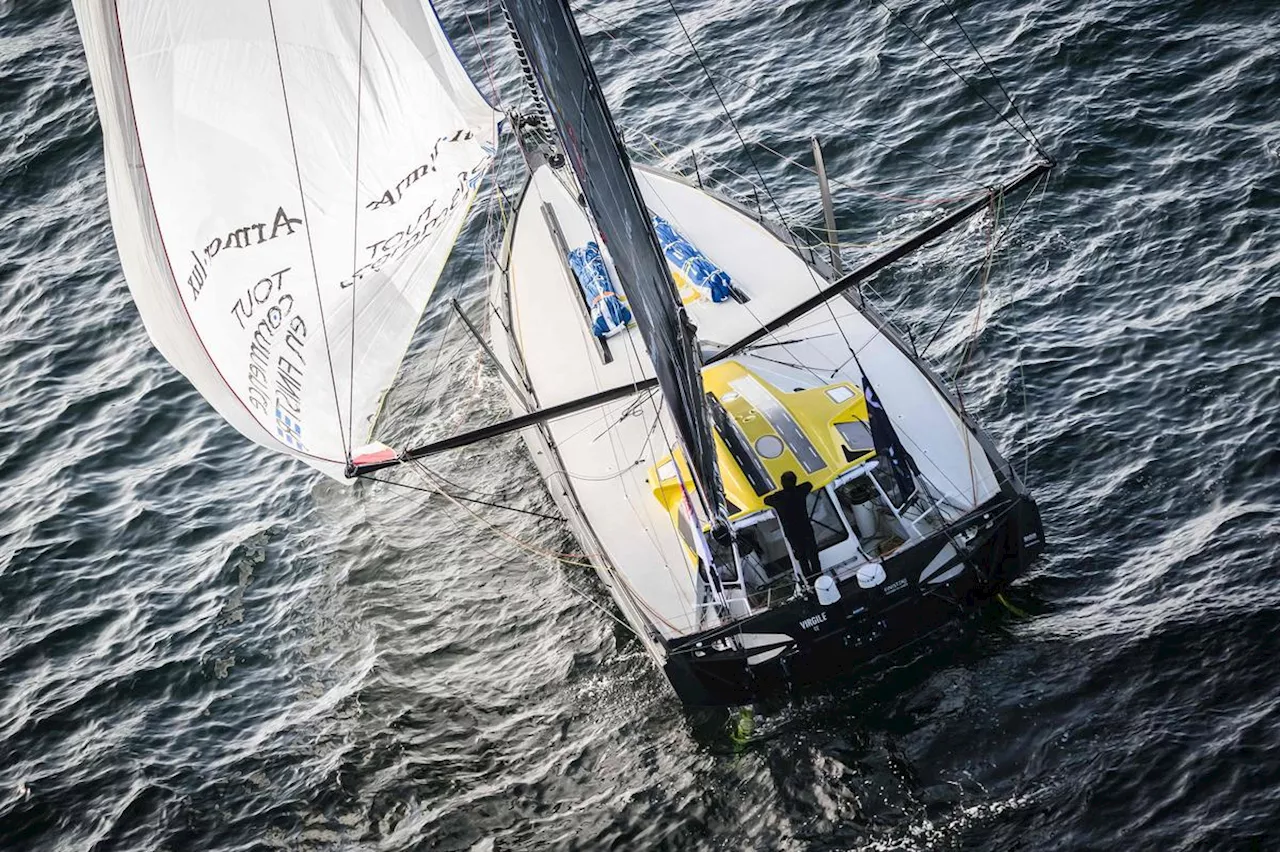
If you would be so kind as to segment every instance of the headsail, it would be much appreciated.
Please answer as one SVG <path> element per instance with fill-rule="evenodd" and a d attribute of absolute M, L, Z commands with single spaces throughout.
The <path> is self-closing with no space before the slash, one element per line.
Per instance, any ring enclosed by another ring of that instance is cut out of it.
<path fill-rule="evenodd" d="M 547 102 L 568 159 L 577 175 L 601 238 L 606 244 L 654 365 L 656 375 L 702 496 L 717 515 L 723 506 L 714 445 L 703 402 L 702 383 L 696 337 L 686 317 L 625 153 L 571 12 L 564 0 L 503 0 Z"/>
<path fill-rule="evenodd" d="M 339 480 L 353 448 L 366 442 L 383 394 L 398 367 L 492 155 L 498 118 L 463 70 L 430 6 L 422 0 L 364 0 L 360 3 L 315 3 L 308 0 L 74 0 L 104 133 L 108 194 L 122 266 L 153 343 L 234 427 L 261 445 L 292 454 Z"/>

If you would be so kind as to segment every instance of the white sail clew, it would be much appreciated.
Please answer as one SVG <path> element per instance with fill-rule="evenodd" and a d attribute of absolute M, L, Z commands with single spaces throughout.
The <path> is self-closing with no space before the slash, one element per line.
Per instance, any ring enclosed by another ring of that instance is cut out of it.
<path fill-rule="evenodd" d="M 368 441 L 381 398 L 394 376 L 491 158 L 499 120 L 461 67 L 432 9 L 421 0 L 217 0 L 74 0 L 104 133 L 108 193 L 119 252 L 130 289 L 154 344 L 242 434 L 341 479 L 350 451 Z"/>

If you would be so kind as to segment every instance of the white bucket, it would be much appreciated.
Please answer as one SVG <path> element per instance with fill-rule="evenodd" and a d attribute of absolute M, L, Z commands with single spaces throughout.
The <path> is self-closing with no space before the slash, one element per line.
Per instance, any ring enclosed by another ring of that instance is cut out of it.
<path fill-rule="evenodd" d="M 831 576 L 824 574 L 815 580 L 814 586 L 817 596 L 818 602 L 825 607 L 840 601 L 841 596 L 836 580 Z"/>
<path fill-rule="evenodd" d="M 878 563 L 866 563 L 858 568 L 856 575 L 859 586 L 864 589 L 874 588 L 884 582 L 886 578 L 886 574 L 882 566 Z"/>

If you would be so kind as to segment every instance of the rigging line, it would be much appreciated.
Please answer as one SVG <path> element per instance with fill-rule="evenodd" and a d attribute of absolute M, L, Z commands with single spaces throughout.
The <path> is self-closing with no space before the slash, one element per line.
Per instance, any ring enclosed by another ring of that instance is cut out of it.
<path fill-rule="evenodd" d="M 605 430 L 592 439 L 593 444 L 608 432 L 620 426 L 625 419 L 632 416 L 641 416 L 643 424 L 642 406 L 650 401 L 657 392 L 657 387 L 645 393 L 640 395 L 619 414 L 617 419 L 605 426 Z"/>
<path fill-rule="evenodd" d="M 501 169 L 512 155 L 512 151 L 519 152 L 518 142 L 514 129 L 499 135 L 497 146 L 497 162 L 493 170 L 493 175 L 492 179 L 499 194 L 506 205 L 513 207 L 514 203 L 503 187 L 500 178 Z M 511 121 L 508 115 L 505 120 Z"/>
<path fill-rule="evenodd" d="M 991 78 L 995 83 L 1034 140 L 1037 151 L 1043 156 L 1048 156 L 1036 133 L 1017 105 L 1015 101 L 988 63 L 983 54 L 962 24 L 948 0 L 941 0 L 942 4 L 947 10 L 958 29 L 972 48 Z"/>
<path fill-rule="evenodd" d="M 981 271 L 981 266 L 971 271 L 967 277 L 965 283 L 958 293 L 956 298 L 948 312 L 935 329 L 933 334 L 919 352 L 921 358 L 925 357 L 929 348 L 936 340 L 951 318 L 959 304 L 977 279 Z"/>
<path fill-rule="evenodd" d="M 656 533 L 642 518 L 623 481 L 622 489 L 625 500 L 661 560 L 677 601 L 696 617 L 696 604 L 693 610 L 687 609 L 689 602 L 674 571 L 666 559 Z M 662 433 L 662 443 L 671 459 L 675 459 L 672 443 L 663 423 L 661 407 L 656 404 L 654 426 Z M 643 363 L 633 335 L 629 329 L 626 333 L 627 342 L 633 357 L 627 359 L 628 371 L 635 382 L 635 366 Z M 658 458 L 653 451 L 653 437 L 655 429 L 651 427 L 646 433 L 642 448 L 656 467 Z M 611 430 L 608 434 L 616 466 L 622 467 L 618 455 L 615 435 Z M 676 522 L 669 512 L 662 512 L 677 539 L 679 532 Z M 635 466 L 634 462 L 624 469 L 628 470 Z M 645 608 L 650 609 L 648 602 L 642 602 Z M 710 515 L 709 507 L 704 505 L 704 510 Z M 677 467 L 677 478 L 682 478 Z M 670 626 L 662 616 L 657 616 Z"/>
<path fill-rule="evenodd" d="M 600 416 L 588 418 L 585 423 L 563 437 L 564 438 L 557 439 L 557 443 L 564 444 L 576 438 L 587 431 L 587 430 L 599 425 L 608 419 L 608 410 L 602 406 L 598 411 Z M 606 432 L 611 427 L 606 426 Z"/>
<path fill-rule="evenodd" d="M 891 17 L 905 28 L 927 49 L 958 79 L 987 105 L 997 117 L 1011 128 L 1026 142 L 1043 156 L 1047 157 L 1038 142 L 1028 137 L 1027 133 L 1010 121 L 1004 113 L 999 109 L 967 78 L 956 69 L 949 60 L 944 57 L 915 29 L 903 18 L 901 14 L 892 8 L 883 0 L 872 0 L 887 11 Z"/>
<path fill-rule="evenodd" d="M 654 419 L 652 424 L 646 432 L 646 443 L 650 442 L 653 435 L 658 429 L 661 416 L 661 405 L 655 402 L 653 407 Z M 641 453 L 632 464 L 633 467 L 646 461 L 645 448 L 641 446 Z"/>
<path fill-rule="evenodd" d="M 830 321 L 826 318 L 819 317 L 813 320 L 810 316 L 816 312 L 816 307 L 803 315 L 804 322 L 798 319 L 782 327 L 787 330 L 799 334 L 815 329 L 820 329 Z M 794 338 L 784 343 L 804 343 L 808 341 L 828 336 L 832 337 L 839 336 L 837 330 L 803 338 Z M 776 344 L 759 344 L 753 343 L 748 346 L 744 347 L 739 351 L 750 351 L 758 346 L 771 346 Z M 769 335 L 776 340 L 777 330 Z"/>
<path fill-rule="evenodd" d="M 892 195 L 877 192 L 853 184 L 833 175 L 828 175 L 828 181 L 856 194 L 891 201 L 921 205 L 939 205 L 972 198 L 986 191 L 985 186 L 964 194 L 923 198 Z M 816 176 L 815 170 L 800 161 L 758 140 L 752 140 L 752 144 L 775 156 L 780 160 Z M 755 188 L 754 182 L 705 150 L 701 150 L 699 157 L 721 168 Z M 703 176 L 703 183 L 711 183 L 743 198 L 747 203 L 753 200 L 744 193 L 715 178 L 713 174 Z M 856 228 L 838 228 L 839 233 L 858 233 Z M 716 119 L 721 124 L 727 126 L 722 120 Z M 813 231 L 809 226 L 803 226 L 808 230 Z M 827 231 L 824 225 L 820 230 Z M 886 181 L 882 183 L 888 184 L 893 182 Z"/>
<path fill-rule="evenodd" d="M 666 154 L 662 151 L 654 137 L 640 131 L 640 133 L 650 144 L 653 149 L 659 156 L 661 162 L 671 161 L 672 165 L 671 167 L 674 172 L 678 169 L 678 165 Z M 662 80 L 666 81 L 667 79 L 663 74 Z M 628 53 L 634 56 L 629 50 Z M 683 177 L 683 172 L 679 172 Z M 624 145 L 626 144 L 624 138 Z"/>
<path fill-rule="evenodd" d="M 976 348 L 976 340 L 981 332 L 982 320 L 982 308 L 988 288 L 994 257 L 995 239 L 997 234 L 999 210 L 994 196 L 991 205 L 991 222 L 985 260 L 982 269 L 981 283 L 975 313 L 973 328 L 965 347 L 961 363 L 955 374 L 954 381 L 958 384 Z"/>
<path fill-rule="evenodd" d="M 676 634 L 681 634 L 680 630 L 676 627 L 660 613 L 654 609 L 643 597 L 639 595 L 623 573 L 607 566 L 605 570 L 626 590 L 628 598 L 633 604 L 642 609 L 655 619 L 660 621 Z"/>
<path fill-rule="evenodd" d="M 753 351 L 752 354 L 755 359 L 798 370 L 806 371 L 822 384 L 827 384 L 813 367 L 805 364 L 789 362 L 771 358 L 759 354 Z M 841 364 L 838 368 L 823 368 L 822 372 L 830 372 L 835 373 L 845 365 Z"/>
<path fill-rule="evenodd" d="M 689 229 L 685 228 L 680 218 L 665 201 L 658 196 L 658 200 L 666 214 L 665 218 L 672 222 L 685 233 L 690 233 Z M 737 303 L 752 319 L 757 325 L 763 327 L 764 324 L 754 310 L 750 306 L 749 302 Z M 806 368 L 811 375 L 822 384 L 822 380 L 818 373 L 811 369 Z M 769 332 L 768 336 L 777 342 L 777 332 Z M 784 351 L 793 356 L 791 352 L 784 346 Z M 650 182 L 649 187 L 654 188 Z M 774 345 L 782 345 L 780 342 Z"/>
<path fill-rule="evenodd" d="M 537 547 L 509 533 L 500 527 L 492 523 L 459 501 L 455 496 L 444 490 L 438 490 L 437 492 L 473 517 L 482 525 L 515 543 L 520 547 L 532 553 L 583 567 L 593 567 L 590 563 L 575 561 L 590 558 L 584 554 L 556 552 Z M 415 461 L 413 466 L 417 469 L 426 481 L 430 482 L 430 472 L 423 466 Z M 564 519 L 557 518 L 557 522 Z"/>
<path fill-rule="evenodd" d="M 621 619 L 601 604 L 593 599 L 582 589 L 576 586 L 565 578 L 565 585 L 581 597 L 586 602 L 590 604 L 594 607 L 630 632 L 638 640 L 643 644 L 643 637 L 627 622 Z"/>
<path fill-rule="evenodd" d="M 440 491 L 441 494 L 472 516 L 483 525 L 513 542 L 519 547 L 531 553 L 556 560 L 566 564 L 593 569 L 597 567 L 589 562 L 578 561 L 592 558 L 584 554 L 557 553 L 537 547 L 517 537 L 494 525 L 467 507 L 458 502 L 447 491 Z M 608 569 L 613 576 L 620 581 L 632 594 L 640 605 L 675 632 L 676 629 L 660 614 L 653 610 L 643 599 L 636 595 L 622 575 L 618 572 Z M 421 463 L 415 463 L 422 473 L 429 473 Z"/>
<path fill-rule="evenodd" d="M 839 365 L 836 368 L 832 369 L 830 379 L 835 379 L 838 374 L 847 366 L 850 361 L 856 361 L 856 353 L 851 352 L 849 358 L 847 358 Z"/>
<path fill-rule="evenodd" d="M 812 336 L 808 338 L 797 338 L 788 340 L 766 343 L 755 344 L 749 347 L 744 351 L 748 353 L 753 353 L 758 350 L 778 346 L 784 346 L 792 344 L 797 344 L 809 342 L 818 339 L 836 336 L 835 333 L 827 333 Z"/>
<path fill-rule="evenodd" d="M 468 13 L 464 12 L 463 16 L 467 23 L 476 51 L 480 58 L 488 77 L 495 106 L 502 112 L 502 100 L 486 53 L 481 45 Z"/>
<path fill-rule="evenodd" d="M 289 105 L 281 52 L 272 0 L 267 0 L 267 4 L 281 87 L 284 109 L 293 158 L 306 239 L 313 274 L 318 310 L 320 318 L 339 429 L 339 439 L 344 442 L 343 449 L 347 464 L 351 462 L 351 448 L 345 441 L 339 395 L 321 292 L 307 207 L 291 112 Z"/>
<path fill-rule="evenodd" d="M 982 303 L 989 284 L 995 251 L 995 244 L 999 223 L 999 200 L 993 195 L 991 203 L 991 221 L 985 263 L 983 269 L 981 286 L 979 291 L 978 306 L 975 316 L 973 333 L 961 364 L 953 379 L 953 384 L 960 402 L 962 415 L 967 415 L 964 398 L 960 390 L 959 381 L 976 347 L 977 336 L 980 332 Z M 965 446 L 968 464 L 973 503 L 977 504 L 977 484 L 970 436 L 967 427 L 962 435 Z"/>
<path fill-rule="evenodd" d="M 586 602 L 594 607 L 622 626 L 643 643 L 643 639 L 630 624 L 618 617 L 588 595 L 586 591 L 576 586 L 562 573 L 560 575 L 566 586 Z M 497 561 L 502 562 L 502 557 L 482 544 L 477 543 L 474 545 Z M 561 559 L 560 562 L 581 567 L 594 567 L 586 564 Z M 455 519 L 450 519 L 455 526 L 461 528 L 460 523 Z"/>
<path fill-rule="evenodd" d="M 363 53 L 366 18 L 364 8 L 364 0 L 360 0 L 358 13 L 360 22 L 358 39 L 356 83 L 355 145 L 353 187 L 352 268 L 349 369 L 348 378 L 348 431 L 347 436 L 348 458 L 354 449 L 354 371 L 356 332 L 359 249 L 360 182 L 361 116 L 363 85 Z"/>
<path fill-rule="evenodd" d="M 1030 427 L 1029 406 L 1027 390 L 1025 368 L 1024 345 L 1020 329 L 1015 325 L 1018 346 L 1017 350 L 1019 381 L 1022 406 L 1022 427 L 1020 431 L 1023 461 L 1023 473 L 1022 480 L 1025 486 L 1028 480 L 1030 449 Z"/>
<path fill-rule="evenodd" d="M 958 382 L 963 376 L 977 348 L 977 341 L 983 329 L 982 307 L 984 303 L 984 298 L 990 298 L 989 285 L 995 256 L 995 242 L 1004 210 L 1003 199 L 998 203 L 993 204 L 991 216 L 992 221 L 986 260 L 974 324 L 974 331 L 970 338 L 970 348 L 960 369 L 956 373 L 954 381 Z M 995 321 L 995 313 L 999 306 L 992 304 L 987 322 Z"/>
<path fill-rule="evenodd" d="M 643 445 L 636 459 L 612 474 L 597 476 L 575 474 L 562 467 L 554 468 L 552 475 L 558 473 L 575 480 L 601 482 L 617 479 L 629 472 L 631 468 L 643 463 L 646 459 L 646 453 Z M 563 446 L 584 432 L 593 425 L 598 425 L 598 421 L 607 419 L 607 411 L 597 420 L 592 420 L 563 438 L 557 440 L 558 445 Z M 647 428 L 647 436 L 651 436 L 657 428 L 658 406 L 654 405 L 655 422 Z M 616 423 L 612 424 L 592 440 L 592 443 L 607 435 L 612 429 L 621 423 L 621 419 Z M 643 412 L 634 404 L 629 407 L 635 410 L 635 415 L 627 416 L 643 416 Z M 654 392 L 650 391 L 642 401 L 648 404 L 653 398 Z"/>
<path fill-rule="evenodd" d="M 565 584 L 573 591 L 627 629 L 640 640 L 641 638 L 630 624 L 620 620 L 587 595 L 585 591 L 579 588 L 564 578 Z M 473 545 L 491 557 L 497 563 L 505 561 L 503 557 L 479 542 L 472 542 Z M 447 513 L 443 513 L 453 526 L 461 531 L 466 530 L 458 520 Z M 431 492 L 427 490 L 387 480 L 373 480 L 412 488 L 430 493 L 444 493 L 442 492 Z M 586 563 L 576 562 L 565 559 L 556 560 L 581 567 L 594 567 Z M 530 549 L 522 545 L 522 549 Z"/>
<path fill-rule="evenodd" d="M 498 500 L 502 500 L 507 499 L 504 494 L 489 492 L 460 485 L 446 477 L 437 470 L 429 468 L 432 474 L 437 480 L 441 481 L 455 489 L 467 492 L 473 494 L 478 494 Z M 423 462 L 424 467 L 427 465 Z"/>
<path fill-rule="evenodd" d="M 789 234 L 796 249 L 800 250 L 799 241 L 787 222 L 775 196 L 769 188 L 735 121 L 714 80 L 674 4 L 674 0 L 668 0 L 668 5 L 689 45 L 736 136 L 761 185 L 770 201 L 784 230 Z M 822 303 L 827 310 L 851 353 L 854 349 L 843 327 L 837 319 L 828 299 Z M 803 263 L 805 268 L 819 293 L 823 289 L 816 272 L 809 263 Z"/>
<path fill-rule="evenodd" d="M 1023 342 L 1020 324 L 1014 322 L 1013 326 L 1018 339 L 1018 358 L 1023 406 L 1023 428 L 1022 432 L 1023 442 L 1023 475 L 1022 480 L 1024 484 L 1028 482 L 1030 451 L 1030 425 L 1031 421 L 1028 415 L 1029 407 L 1027 392 L 1025 370 L 1025 359 L 1023 355 Z M 1047 191 L 1047 182 L 1042 186 L 1040 200 L 1036 203 L 1042 203 L 1044 195 Z"/>
<path fill-rule="evenodd" d="M 504 234 L 509 229 L 510 225 L 506 207 L 508 201 L 502 188 L 497 167 L 495 167 L 490 174 L 490 178 L 496 191 L 494 195 L 496 198 L 496 206 L 502 226 L 500 234 Z M 499 156 L 505 156 L 506 148 L 504 145 L 500 150 Z M 500 160 L 498 165 L 502 165 Z"/>
<path fill-rule="evenodd" d="M 980 268 L 973 271 L 945 316 L 935 329 L 932 335 L 919 352 L 919 356 L 923 358 L 946 326 L 960 302 L 972 286 L 981 270 Z M 1012 231 L 1013 227 L 1031 198 L 1035 196 L 1036 188 L 1034 184 L 1031 189 L 1023 199 L 998 236 L 995 245 L 997 249 Z M 1037 184 L 1041 185 L 1043 199 L 1043 191 L 1047 189 L 1048 177 L 1047 174 L 1037 180 Z"/>
<path fill-rule="evenodd" d="M 972 197 L 979 192 L 985 191 L 985 187 L 966 194 L 943 197 L 920 198 L 881 193 L 849 183 L 836 176 L 829 175 L 828 180 L 854 193 L 885 200 L 924 205 L 939 205 L 967 199 Z M 755 140 L 751 143 L 785 162 L 811 174 L 816 175 L 816 170 L 801 161 L 774 148 L 761 140 Z M 655 143 L 661 142 L 670 145 L 678 145 L 672 141 L 658 138 L 639 128 L 631 128 L 645 138 L 661 154 Z M 738 177 L 750 182 L 748 178 L 738 173 L 712 155 L 703 151 L 701 156 L 725 169 Z M 661 80 L 693 103 L 694 99 L 684 90 L 673 83 L 663 74 Z M 869 183 L 869 185 L 893 185 L 895 181 L 886 180 Z M 618 43 L 634 58 L 638 58 L 636 54 L 619 41 Z M 718 123 L 727 127 L 727 123 L 717 118 Z M 839 229 L 853 233 L 854 229 Z M 664 159 L 671 160 L 670 156 L 664 155 Z"/>
<path fill-rule="evenodd" d="M 423 389 L 418 396 L 422 399 L 428 399 L 437 377 L 443 351 L 448 340 L 448 332 L 456 315 L 454 311 L 449 311 L 445 326 L 441 329 L 435 355 L 431 369 L 427 376 Z M 420 434 L 421 427 L 409 429 L 408 433 L 411 437 L 415 434 Z"/>
<path fill-rule="evenodd" d="M 865 132 L 845 127 L 818 113 L 807 110 L 793 103 L 788 103 L 788 109 L 824 123 L 838 130 L 863 139 L 872 144 L 913 160 L 937 171 L 986 188 L 981 182 L 965 174 L 904 150 L 899 146 L 884 142 Z M 721 74 L 723 78 L 756 94 L 763 95 L 774 101 L 782 96 L 774 91 L 759 88 L 729 74 Z M 679 59 L 685 58 L 678 52 L 642 35 L 628 31 L 631 36 Z M 602 18 L 584 9 L 576 9 L 574 14 L 591 18 L 606 26 L 621 30 L 625 28 Z"/>
<path fill-rule="evenodd" d="M 631 468 L 636 466 L 645 461 L 643 455 L 635 461 L 620 469 L 616 473 L 600 476 L 594 476 L 574 473 L 563 468 L 558 467 L 553 469 L 550 475 L 546 478 L 548 482 L 554 475 L 561 475 L 575 481 L 592 482 L 605 482 L 617 479 L 630 472 Z"/>
<path fill-rule="evenodd" d="M 421 395 L 424 398 L 428 396 L 437 376 L 443 350 L 448 339 L 448 332 L 452 325 L 455 313 L 450 311 L 445 325 L 440 334 L 440 341 L 437 347 L 436 356 L 433 362 L 431 370 L 428 375 L 426 384 Z"/>
<path fill-rule="evenodd" d="M 451 493 L 452 498 L 462 501 L 528 515 L 542 519 L 563 522 L 564 518 L 503 504 L 495 503 Z M 371 477 L 361 477 L 369 481 L 391 485 L 432 495 L 446 493 L 441 489 L 433 489 L 402 482 L 370 476 Z"/>

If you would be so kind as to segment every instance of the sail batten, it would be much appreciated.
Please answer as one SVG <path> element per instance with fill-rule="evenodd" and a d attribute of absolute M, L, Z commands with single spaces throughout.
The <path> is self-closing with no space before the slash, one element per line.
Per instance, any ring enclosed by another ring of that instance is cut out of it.
<path fill-rule="evenodd" d="M 462 68 L 430 6 L 418 0 L 369 0 L 356 4 L 316 4 L 302 0 L 229 0 L 215 4 L 191 0 L 74 0 L 104 133 L 108 195 L 122 266 L 145 326 L 158 349 L 234 427 L 261 445 L 296 456 L 339 480 L 353 447 L 367 440 L 381 398 L 393 378 L 493 154 L 498 118 Z"/>

